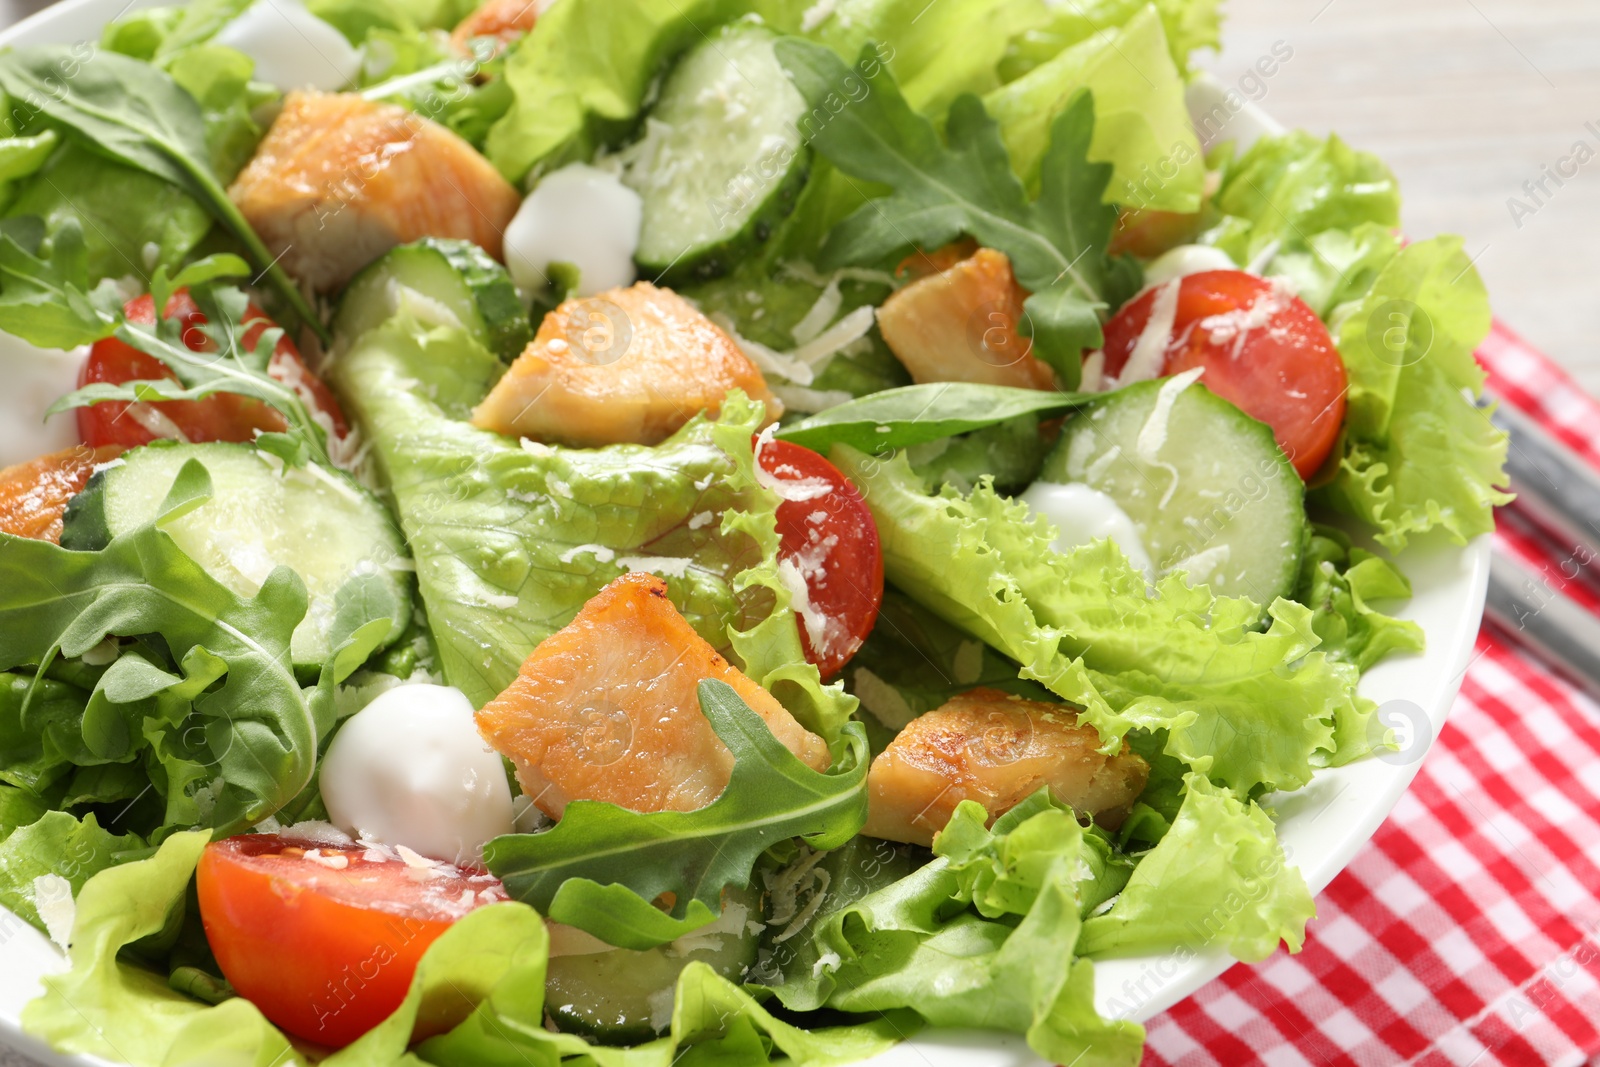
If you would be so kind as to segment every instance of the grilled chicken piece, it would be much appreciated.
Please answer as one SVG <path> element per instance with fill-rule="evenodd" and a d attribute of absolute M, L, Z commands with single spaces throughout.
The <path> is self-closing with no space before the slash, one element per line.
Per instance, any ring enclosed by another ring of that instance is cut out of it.
<path fill-rule="evenodd" d="M 957 696 L 909 723 L 874 761 L 869 770 L 869 812 L 864 835 L 928 846 L 962 800 L 975 800 L 987 810 L 990 822 L 1047 784 L 1057 798 L 1111 830 L 1120 825 L 1147 781 L 1149 768 L 1142 758 L 1126 750 L 1113 757 L 1096 752 L 1101 742 L 1093 727 L 1078 726 L 1075 713 L 1067 707 L 1032 701 L 991 689 L 976 689 Z"/>
<path fill-rule="evenodd" d="M 0 470 L 0 532 L 21 537 L 59 542 L 63 527 L 63 515 L 69 500 L 83 489 L 97 464 L 109 462 L 123 452 L 122 446 L 108 445 L 95 448 L 79 445 Z"/>
<path fill-rule="evenodd" d="M 514 762 L 522 788 L 540 810 L 557 819 L 573 799 L 601 800 L 642 812 L 694 810 L 713 802 L 729 782 L 733 758 L 700 710 L 696 687 L 703 678 L 716 678 L 729 684 L 765 721 L 779 741 L 810 767 L 824 771 L 830 760 L 824 740 L 804 729 L 772 695 L 728 663 L 697 633 L 670 602 L 664 581 L 646 573 L 620 576 L 587 602 L 570 624 L 534 648 L 513 684 L 476 714 L 483 737 Z"/>
<path fill-rule="evenodd" d="M 497 38 L 501 48 L 530 31 L 536 23 L 542 5 L 536 0 L 486 0 L 455 27 L 450 36 L 452 45 L 461 54 L 468 55 L 471 40 L 482 37 Z"/>
<path fill-rule="evenodd" d="M 533 341 L 474 412 L 473 424 L 499 433 L 583 447 L 621 443 L 658 444 L 701 411 L 715 415 L 727 391 L 737 388 L 766 405 L 769 422 L 776 419 L 783 409 L 769 391 L 761 373 L 724 332 L 676 293 L 642 281 L 632 286 L 565 302 L 545 317 Z"/>
<path fill-rule="evenodd" d="M 1027 294 L 1014 279 L 1007 255 L 982 247 L 972 255 L 939 272 L 915 280 L 888 297 L 876 315 L 885 342 L 917 383 L 966 382 L 1048 390 L 1056 387 L 1052 370 L 1030 354 L 1031 341 L 1017 331 Z M 934 264 L 942 253 L 930 253 Z"/>
<path fill-rule="evenodd" d="M 228 190 L 232 200 L 290 274 L 320 292 L 339 290 L 358 270 L 395 245 L 430 236 L 471 240 L 499 259 L 502 255 L 502 233 L 520 204 L 517 192 L 471 145 L 446 128 L 396 105 L 367 101 L 358 95 L 291 92 L 255 155 Z"/>

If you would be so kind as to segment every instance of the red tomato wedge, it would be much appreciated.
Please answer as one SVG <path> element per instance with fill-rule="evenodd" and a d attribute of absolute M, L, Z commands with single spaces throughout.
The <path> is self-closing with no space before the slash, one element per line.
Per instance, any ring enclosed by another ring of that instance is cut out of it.
<path fill-rule="evenodd" d="M 1162 376 L 1203 366 L 1202 384 L 1272 429 L 1277 441 L 1302 478 L 1308 478 L 1321 467 L 1338 438 L 1344 415 L 1347 380 L 1344 364 L 1325 325 L 1305 303 L 1262 278 L 1241 271 L 1223 270 L 1190 275 L 1181 280 L 1173 322 L 1166 342 Z M 1149 323 L 1159 288 L 1147 291 L 1121 309 L 1105 326 L 1105 371 L 1109 377 L 1120 374 Z"/>
<path fill-rule="evenodd" d="M 245 834 L 209 844 L 198 866 L 196 883 L 201 917 L 207 938 L 226 979 L 273 1023 L 297 1037 L 335 1048 L 349 1043 L 391 1014 L 403 1000 L 422 954 L 452 923 L 477 906 L 509 899 L 499 881 L 490 875 L 444 864 L 416 867 L 387 851 L 355 846 L 325 846 L 264 834 Z M 419 1019 L 419 1038 L 448 1029 L 471 1008 L 465 1003 L 443 1006 Z"/>
<path fill-rule="evenodd" d="M 788 442 L 757 438 L 757 461 L 782 499 L 775 514 L 781 539 L 780 566 L 804 581 L 808 604 L 793 604 L 799 617 L 801 639 L 808 661 L 817 665 L 824 680 L 834 677 L 859 648 L 873 628 L 883 597 L 884 577 L 881 547 L 875 523 L 857 488 L 827 460 L 809 449 Z"/>
<path fill-rule="evenodd" d="M 258 432 L 286 430 L 282 414 L 258 400 L 233 394 L 217 394 L 202 400 L 141 403 L 111 401 L 77 409 L 79 435 L 91 447 L 114 444 L 133 448 L 163 437 L 181 437 L 189 441 L 251 441 Z M 137 380 L 176 379 L 172 372 L 158 360 L 113 337 L 96 342 L 79 375 L 79 387 L 98 382 L 120 383 Z M 286 335 L 277 342 L 268 369 L 270 375 L 295 390 L 310 408 L 325 415 L 336 436 L 342 437 L 349 431 L 341 410 L 329 388 L 309 370 L 292 341 Z M 198 327 L 207 321 L 185 288 L 169 298 L 164 317 L 181 319 L 185 345 L 195 352 L 211 350 L 212 342 Z M 153 298 L 147 294 L 127 302 L 123 313 L 130 323 L 148 325 L 155 323 Z M 243 345 L 249 348 L 273 322 L 253 303 L 246 311 Z"/>

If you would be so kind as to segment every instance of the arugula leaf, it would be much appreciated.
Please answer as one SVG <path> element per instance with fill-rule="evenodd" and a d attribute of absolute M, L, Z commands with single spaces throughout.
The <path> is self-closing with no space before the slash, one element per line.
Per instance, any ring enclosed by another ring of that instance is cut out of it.
<path fill-rule="evenodd" d="M 112 331 L 119 340 L 163 363 L 177 378 L 92 383 L 60 398 L 47 410 L 47 414 L 113 401 L 199 400 L 222 392 L 262 400 L 282 414 L 309 457 L 326 466 L 334 465 L 329 455 L 327 429 L 315 419 L 299 393 L 267 372 L 272 355 L 283 333 L 281 328 L 262 329 L 249 349 L 242 344 L 251 327 L 244 322 L 250 300 L 240 289 L 204 285 L 212 279 L 248 272 L 245 263 L 234 255 L 217 255 L 193 263 L 169 280 L 161 268 L 151 278 L 151 291 L 162 303 L 177 287 L 188 286 L 206 321 L 200 325 L 187 325 L 181 317 L 159 318 L 152 326 L 123 321 Z M 196 352 L 187 345 L 184 334 L 193 329 L 200 329 L 211 341 L 212 350 Z"/>
<path fill-rule="evenodd" d="M 1051 124 L 1050 142 L 1041 162 L 1041 195 L 1030 203 L 1003 144 L 999 127 L 976 96 L 964 93 L 951 104 L 945 146 L 931 121 L 912 110 L 870 46 L 853 72 L 828 48 L 788 37 L 775 45 L 780 62 L 812 108 L 825 108 L 838 87 L 859 74 L 869 82 L 869 94 L 841 110 L 816 132 L 812 145 L 847 177 L 889 186 L 893 192 L 862 205 L 835 227 L 823 244 L 818 264 L 827 270 L 850 264 L 878 264 L 910 247 L 937 248 L 964 234 L 1007 254 L 1018 282 L 1033 293 L 1025 303 L 1024 330 L 1034 338 L 1034 354 L 1055 368 L 1065 387 L 1077 385 L 1082 352 L 1102 344 L 1100 314 L 1108 306 L 1107 287 L 1124 283 L 1105 251 L 1118 213 L 1102 201 L 1113 168 L 1087 160 L 1094 127 L 1093 99 L 1087 91 L 1075 93 Z"/>
<path fill-rule="evenodd" d="M 122 306 L 119 293 L 108 283 L 86 292 L 88 274 L 82 230 L 75 219 L 64 220 L 51 238 L 47 256 L 40 255 L 44 241 L 44 223 L 36 217 L 26 216 L 0 222 L 0 328 L 41 347 L 67 349 L 106 337 L 113 331 Z"/>
<path fill-rule="evenodd" d="M 638 919 L 662 893 L 675 895 L 670 917 L 703 925 L 720 913 L 723 888 L 746 884 L 759 854 L 778 842 L 799 836 L 819 851 L 841 846 L 858 832 L 865 819 L 868 750 L 861 724 L 846 723 L 834 773 L 813 772 L 776 740 L 765 724 L 724 682 L 707 678 L 698 686 L 702 710 L 735 760 L 727 788 L 712 804 L 691 812 L 638 813 L 610 804 L 580 799 L 569 804 L 560 822 L 543 833 L 501 836 L 488 844 L 483 860 L 516 898 L 527 901 L 554 920 L 581 927 L 624 948 L 645 949 L 685 933 L 685 929 Z"/>
<path fill-rule="evenodd" d="M 776 431 L 779 438 L 825 453 L 833 444 L 845 444 L 865 452 L 875 453 L 904 448 L 988 427 L 1030 414 L 1054 415 L 1095 402 L 1099 394 L 1056 392 L 969 383 L 927 383 L 882 391 L 828 409 Z"/>
<path fill-rule="evenodd" d="M 73 45 L 27 46 L 0 56 L 0 90 L 37 108 L 37 113 L 92 149 L 168 181 L 193 195 L 245 248 L 286 303 L 325 342 L 331 339 L 318 316 L 237 208 L 212 169 L 203 114 L 197 102 L 166 73 L 146 63 L 111 52 L 98 52 L 85 61 Z"/>
<path fill-rule="evenodd" d="M 316 689 L 303 692 L 290 667 L 289 641 L 308 604 L 304 585 L 288 567 L 275 570 L 252 599 L 232 594 L 179 549 L 162 527 L 203 504 L 211 494 L 210 477 L 198 460 L 184 464 L 155 521 L 115 538 L 101 551 L 69 551 L 49 542 L 0 535 L 0 669 L 49 664 L 58 656 L 78 657 L 110 636 L 159 638 L 123 652 L 97 682 L 80 722 L 82 741 L 99 763 L 146 756 L 155 792 L 165 800 L 166 815 L 153 827 L 157 837 L 175 828 L 203 824 L 228 834 L 262 819 L 291 799 L 311 780 L 320 740 L 334 723 L 333 690 L 351 659 L 363 659 L 384 637 L 371 626 L 346 636 L 339 664 L 327 666 Z"/>

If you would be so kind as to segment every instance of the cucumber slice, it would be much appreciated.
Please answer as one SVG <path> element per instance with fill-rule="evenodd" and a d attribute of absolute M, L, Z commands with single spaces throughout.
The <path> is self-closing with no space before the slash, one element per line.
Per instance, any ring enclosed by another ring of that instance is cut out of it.
<path fill-rule="evenodd" d="M 592 954 L 552 956 L 547 965 L 545 1012 L 561 1031 L 584 1034 L 603 1044 L 632 1044 L 653 1039 L 670 1020 L 673 992 L 679 973 L 692 962 L 705 962 L 720 975 L 738 983 L 756 959 L 758 942 L 747 921 L 757 918 L 755 893 L 748 889 L 729 889 L 724 914 L 715 924 L 671 944 L 644 951 L 617 949 Z"/>
<path fill-rule="evenodd" d="M 707 279 L 725 273 L 740 257 L 769 238 L 774 225 L 791 211 L 808 172 L 809 155 L 797 125 L 807 106 L 774 56 L 774 33 L 748 22 L 730 25 L 686 54 L 668 76 L 658 102 L 647 117 L 645 138 L 634 147 L 622 180 L 642 195 L 642 224 L 635 258 L 646 274 L 674 283 L 689 279 Z"/>
<path fill-rule="evenodd" d="M 400 637 L 412 615 L 411 579 L 404 567 L 408 558 L 404 542 L 386 510 L 372 495 L 344 473 L 314 466 L 275 470 L 268 455 L 247 444 L 159 442 L 125 453 L 119 464 L 100 471 L 68 506 L 61 543 L 72 549 L 98 549 L 114 537 L 153 520 L 183 465 L 190 459 L 200 459 L 212 480 L 212 499 L 164 527 L 181 549 L 223 585 L 241 596 L 252 596 L 275 566 L 288 565 L 298 573 L 307 587 L 309 607 L 290 644 L 295 667 L 316 667 L 327 660 L 337 613 L 345 604 L 339 594 L 351 578 L 364 575 L 360 622 L 387 616 L 394 621 L 386 644 Z"/>
<path fill-rule="evenodd" d="M 1181 377 L 1143 382 L 1121 389 L 1070 419 L 1041 472 L 1040 481 L 1087 484 L 1109 495 L 1133 521 L 1155 566 L 1163 572 L 1181 570 L 1219 595 L 1247 596 L 1265 607 L 1279 596 L 1292 596 L 1307 536 L 1303 483 L 1277 445 L 1269 428 L 1204 388 Z"/>
<path fill-rule="evenodd" d="M 426 238 L 393 249 L 361 271 L 342 294 L 335 321 L 335 334 L 349 341 L 382 324 L 405 306 L 425 321 L 461 326 L 471 332 L 483 346 L 507 361 L 520 354 L 532 336 L 529 314 L 504 267 L 475 244 L 462 240 Z"/>

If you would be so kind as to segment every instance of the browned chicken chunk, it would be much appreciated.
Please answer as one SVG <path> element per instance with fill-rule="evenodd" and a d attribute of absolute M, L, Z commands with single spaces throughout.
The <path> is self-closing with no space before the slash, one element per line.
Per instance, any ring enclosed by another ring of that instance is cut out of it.
<path fill-rule="evenodd" d="M 732 666 L 699 636 L 668 599 L 665 582 L 655 576 L 634 572 L 614 580 L 587 603 L 570 624 L 534 648 L 512 685 L 477 713 L 478 730 L 499 751 L 513 760 L 523 789 L 541 811 L 557 819 L 573 799 L 601 800 L 641 812 L 694 810 L 713 802 L 729 782 L 733 759 L 700 710 L 696 687 L 703 678 L 717 678 L 729 684 L 765 721 L 777 739 L 815 770 L 827 769 L 829 753 L 823 740 L 802 727 L 772 695 Z"/>
<path fill-rule="evenodd" d="M 1050 368 L 1030 355 L 1031 342 L 1018 331 L 1026 295 L 1014 279 L 1008 257 L 992 249 L 984 248 L 948 267 L 911 282 L 890 296 L 876 314 L 879 328 L 886 343 L 917 383 L 962 382 L 1040 389 L 1053 389 L 1056 381 Z M 928 263 L 941 264 L 942 251 L 929 254 Z"/>
<path fill-rule="evenodd" d="M 70 499 L 83 490 L 96 466 L 113 460 L 124 450 L 119 445 L 105 445 L 95 448 L 79 445 L 0 470 L 0 533 L 59 543 L 63 527 L 63 516 Z"/>
<path fill-rule="evenodd" d="M 1045 785 L 1057 798 L 1110 829 L 1120 825 L 1147 781 L 1149 768 L 1142 758 L 1126 750 L 1112 757 L 1096 752 L 1101 742 L 1094 728 L 1078 725 L 1075 713 L 1068 707 L 1031 701 L 992 689 L 976 689 L 957 696 L 909 723 L 874 761 L 869 772 L 869 813 L 864 835 L 929 846 L 962 800 L 974 800 L 987 810 L 990 822 Z"/>
<path fill-rule="evenodd" d="M 760 372 L 722 330 L 674 292 L 641 281 L 631 287 L 566 301 L 545 317 L 535 338 L 474 412 L 474 425 L 500 433 L 583 447 L 620 443 L 658 444 L 702 411 L 715 415 L 728 391 L 735 388 L 766 404 L 769 422 L 782 412 Z"/>
<path fill-rule="evenodd" d="M 464 55 L 473 40 L 479 38 L 495 38 L 503 46 L 530 31 L 536 23 L 540 8 L 539 0 L 486 0 L 455 27 L 451 34 L 451 44 Z"/>
<path fill-rule="evenodd" d="M 398 106 L 365 100 L 360 95 L 291 92 L 255 155 L 228 190 L 231 198 L 291 276 L 324 293 L 340 289 L 356 272 L 395 245 L 430 236 L 471 240 L 499 259 L 502 255 L 502 233 L 519 206 L 519 194 L 473 146 L 442 126 Z"/>

